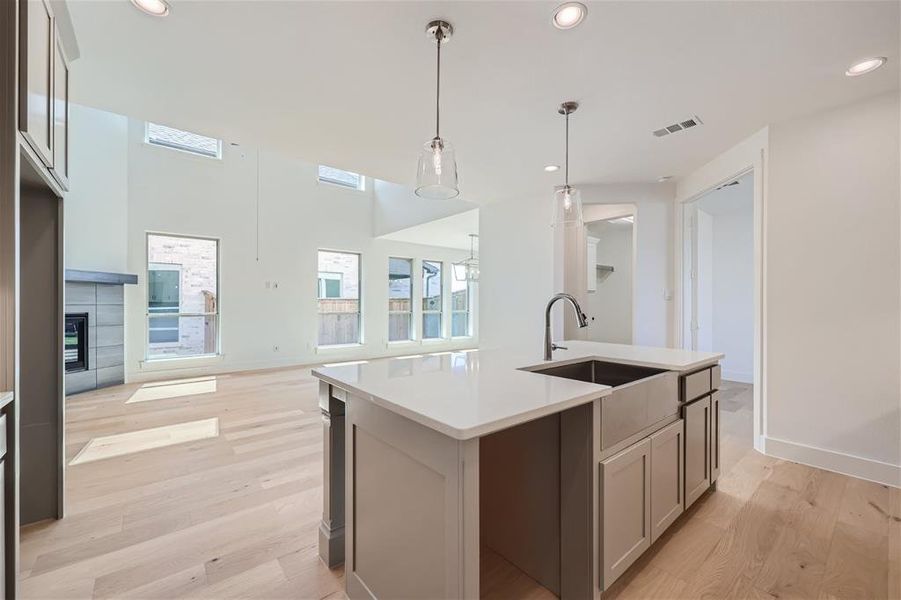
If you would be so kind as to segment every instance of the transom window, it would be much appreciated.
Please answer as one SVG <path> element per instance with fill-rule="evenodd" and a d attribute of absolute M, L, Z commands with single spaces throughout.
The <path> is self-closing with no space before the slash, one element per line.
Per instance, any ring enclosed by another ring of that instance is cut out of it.
<path fill-rule="evenodd" d="M 187 152 L 211 158 L 221 158 L 221 140 L 147 121 L 145 141 L 150 144 Z"/>
<path fill-rule="evenodd" d="M 412 259 L 396 258 L 391 257 L 389 261 L 388 277 L 389 295 L 389 341 L 404 341 L 413 339 L 413 263 Z"/>
<path fill-rule="evenodd" d="M 157 359 L 212 355 L 219 353 L 218 240 L 205 238 L 171 235 L 147 234 L 147 305 L 146 309 L 147 337 L 146 358 Z"/>
<path fill-rule="evenodd" d="M 422 265 L 422 339 L 435 339 L 442 338 L 443 321 L 443 295 L 442 262 L 423 260 Z"/>
<path fill-rule="evenodd" d="M 318 313 L 319 317 L 318 346 L 329 346 L 361 343 L 361 334 L 362 324 L 360 294 L 361 289 L 360 268 L 361 256 L 356 253 L 322 250 L 318 250 Z"/>
<path fill-rule="evenodd" d="M 365 182 L 365 177 L 359 174 L 352 172 L 324 165 L 319 165 L 318 170 L 318 181 L 350 188 L 358 190 L 364 190 Z"/>

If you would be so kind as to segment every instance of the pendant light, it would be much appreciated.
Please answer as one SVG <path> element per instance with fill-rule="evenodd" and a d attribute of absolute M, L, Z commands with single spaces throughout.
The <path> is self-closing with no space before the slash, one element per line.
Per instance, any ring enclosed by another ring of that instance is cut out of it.
<path fill-rule="evenodd" d="M 441 47 L 449 41 L 453 33 L 452 24 L 442 20 L 434 20 L 427 25 L 426 34 L 437 46 L 436 93 L 436 132 L 433 138 L 425 143 L 419 157 L 416 188 L 415 192 L 417 196 L 430 199 L 451 199 L 459 195 L 457 169 L 453 147 L 445 140 L 440 137 L 440 81 Z"/>
<path fill-rule="evenodd" d="M 580 191 L 569 185 L 569 117 L 579 106 L 577 102 L 569 101 L 561 104 L 558 113 L 565 116 L 565 172 L 564 186 L 555 188 L 554 197 L 554 209 L 553 226 L 583 226 L 583 221 Z"/>
<path fill-rule="evenodd" d="M 478 282 L 480 274 L 479 265 L 479 259 L 474 254 L 474 243 L 478 238 L 478 234 L 469 234 L 470 240 L 470 257 L 454 264 L 454 278 L 458 281 Z"/>

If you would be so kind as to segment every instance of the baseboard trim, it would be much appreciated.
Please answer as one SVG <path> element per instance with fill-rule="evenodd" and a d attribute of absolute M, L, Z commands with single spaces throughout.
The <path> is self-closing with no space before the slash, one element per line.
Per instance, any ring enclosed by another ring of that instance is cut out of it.
<path fill-rule="evenodd" d="M 765 454 L 771 456 L 886 485 L 901 488 L 901 465 L 896 465 L 879 461 L 770 437 L 765 437 L 763 447 Z"/>

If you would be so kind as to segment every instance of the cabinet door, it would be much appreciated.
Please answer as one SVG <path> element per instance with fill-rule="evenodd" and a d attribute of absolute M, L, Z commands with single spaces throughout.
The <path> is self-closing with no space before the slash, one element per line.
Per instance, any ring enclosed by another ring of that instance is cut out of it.
<path fill-rule="evenodd" d="M 710 397 L 707 396 L 685 406 L 683 415 L 685 430 L 685 510 L 707 490 L 710 484 Z"/>
<path fill-rule="evenodd" d="M 651 484 L 651 440 L 647 438 L 601 463 L 602 499 L 602 558 L 603 589 L 607 589 L 651 544 L 650 488 Z"/>
<path fill-rule="evenodd" d="M 22 0 L 20 4 L 20 100 L 19 104 L 20 116 L 19 128 L 37 155 L 48 167 L 52 165 L 52 137 L 53 133 L 52 118 L 52 75 L 54 35 L 54 24 L 51 10 L 46 0 Z"/>
<path fill-rule="evenodd" d="M 683 511 L 684 499 L 683 459 L 684 455 L 684 422 L 680 420 L 651 435 L 651 540 L 653 544 Z"/>
<path fill-rule="evenodd" d="M 6 560 L 5 551 L 6 547 L 5 514 L 5 498 L 6 494 L 5 477 L 5 459 L 0 459 L 0 598 L 6 598 Z"/>
<path fill-rule="evenodd" d="M 711 473 L 710 478 L 711 484 L 717 480 L 720 473 L 720 410 L 719 393 L 716 392 L 711 395 L 711 424 L 710 445 L 711 459 L 710 457 L 711 469 Z"/>
<path fill-rule="evenodd" d="M 56 32 L 54 48 L 53 89 L 53 175 L 64 189 L 68 191 L 68 172 L 69 164 L 68 159 L 69 137 L 68 133 L 69 113 L 69 69 L 58 31 Z"/>

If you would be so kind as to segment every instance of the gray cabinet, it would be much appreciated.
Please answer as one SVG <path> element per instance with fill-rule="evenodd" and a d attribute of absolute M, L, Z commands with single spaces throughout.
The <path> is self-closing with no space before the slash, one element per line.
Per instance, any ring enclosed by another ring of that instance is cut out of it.
<path fill-rule="evenodd" d="M 601 567 L 603 588 L 607 589 L 651 544 L 651 438 L 646 438 L 621 452 L 601 462 L 601 502 L 602 546 Z"/>
<path fill-rule="evenodd" d="M 49 0 L 20 0 L 19 89 L 19 128 L 36 160 L 46 168 L 48 176 L 64 191 L 68 190 L 69 168 L 69 67 Z"/>
<path fill-rule="evenodd" d="M 717 481 L 720 471 L 720 409 L 719 392 L 714 392 L 710 398 L 711 407 L 710 458 L 711 469 L 710 476 L 710 480 L 711 484 Z"/>
<path fill-rule="evenodd" d="M 63 49 L 58 31 L 55 33 L 53 78 L 53 143 L 52 166 L 51 171 L 58 182 L 64 190 L 68 190 L 69 148 L 69 67 Z"/>
<path fill-rule="evenodd" d="M 680 420 L 664 428 L 650 436 L 651 452 L 651 542 L 656 541 L 660 536 L 683 512 L 684 498 L 683 458 L 684 454 L 684 422 Z"/>
<path fill-rule="evenodd" d="M 52 166 L 52 148 L 53 126 L 52 120 L 53 82 L 53 54 L 55 43 L 54 23 L 52 11 L 48 2 L 44 0 L 22 0 L 20 4 L 20 43 L 19 128 L 39 159 L 48 167 Z"/>
<path fill-rule="evenodd" d="M 711 483 L 711 470 L 710 466 L 711 450 L 710 438 L 711 426 L 711 399 L 709 395 L 685 405 L 683 415 L 685 431 L 685 473 L 684 477 L 685 505 L 685 510 L 706 491 Z"/>

